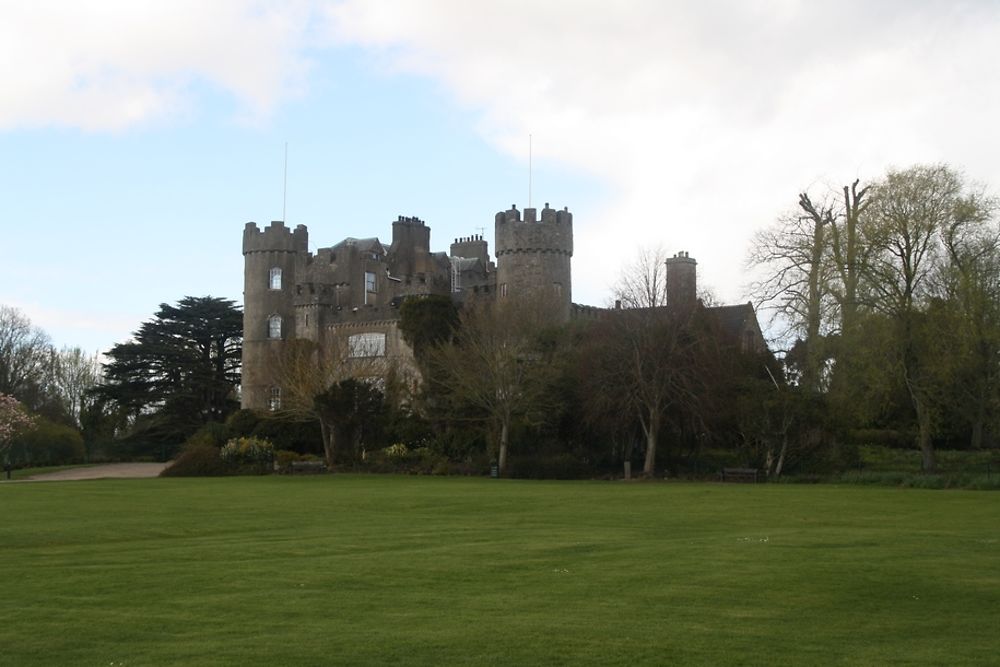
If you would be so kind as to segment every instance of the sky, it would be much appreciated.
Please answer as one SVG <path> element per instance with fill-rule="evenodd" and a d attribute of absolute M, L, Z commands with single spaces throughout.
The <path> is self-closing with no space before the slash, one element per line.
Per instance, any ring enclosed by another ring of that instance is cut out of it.
<path fill-rule="evenodd" d="M 558 0 L 481 3 L 460 0 L 107 1 L 0 0 L 0 304 L 17 307 L 57 344 L 101 352 L 124 340 L 163 303 L 205 294 L 242 301 L 241 234 L 246 221 L 307 224 L 313 251 L 352 236 L 391 239 L 391 223 L 398 215 L 419 216 L 431 227 L 432 250 L 446 250 L 455 237 L 484 233 L 492 249 L 495 212 L 529 203 L 529 162 L 532 206 L 568 206 L 574 215 L 573 297 L 575 302 L 606 306 L 615 280 L 643 247 L 687 252 L 698 261 L 699 283 L 724 303 L 745 302 L 752 269 L 745 261 L 753 234 L 793 208 L 801 191 L 819 198 L 856 179 L 874 181 L 889 168 L 946 161 L 995 193 L 1000 189 L 1000 2 L 949 0 L 703 0 Z"/>

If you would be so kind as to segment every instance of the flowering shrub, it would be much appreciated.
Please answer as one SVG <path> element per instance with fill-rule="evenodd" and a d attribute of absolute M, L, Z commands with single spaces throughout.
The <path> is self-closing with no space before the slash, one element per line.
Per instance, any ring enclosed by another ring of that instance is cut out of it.
<path fill-rule="evenodd" d="M 263 472 L 270 466 L 274 459 L 275 451 L 273 446 L 269 441 L 254 437 L 242 437 L 229 440 L 222 448 L 220 452 L 220 457 L 224 462 L 237 465 L 248 465 L 257 467 L 259 471 Z"/>
<path fill-rule="evenodd" d="M 19 433 L 31 427 L 35 421 L 28 415 L 19 401 L 12 396 L 0 394 L 0 452 L 5 451 L 10 446 L 12 438 Z"/>
<path fill-rule="evenodd" d="M 383 449 L 383 451 L 386 457 L 390 460 L 401 460 L 406 459 L 409 454 L 409 451 L 406 445 L 402 443 L 397 443 Z"/>

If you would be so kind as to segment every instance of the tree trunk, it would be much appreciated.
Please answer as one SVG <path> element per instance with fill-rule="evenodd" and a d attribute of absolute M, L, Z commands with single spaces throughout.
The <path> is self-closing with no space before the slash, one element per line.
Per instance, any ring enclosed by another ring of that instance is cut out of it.
<path fill-rule="evenodd" d="M 499 476 L 504 476 L 506 467 L 509 431 L 509 419 L 502 419 L 499 447 L 498 458 L 498 470 Z"/>
<path fill-rule="evenodd" d="M 788 435 L 787 432 L 782 434 L 782 444 L 777 463 L 775 467 L 774 474 L 775 479 L 779 478 L 781 474 L 788 447 Z"/>
<path fill-rule="evenodd" d="M 328 425 L 324 419 L 320 419 L 321 435 L 323 443 L 325 460 L 328 469 L 332 471 L 334 463 L 334 430 L 332 426 Z"/>
<path fill-rule="evenodd" d="M 922 471 L 928 473 L 936 471 L 936 464 L 931 435 L 930 415 L 927 410 L 922 401 L 914 398 L 914 404 L 917 415 L 918 427 L 918 444 L 922 457 Z"/>
<path fill-rule="evenodd" d="M 973 420 L 970 442 L 970 447 L 974 450 L 981 449 L 983 445 L 984 425 L 984 420 L 982 416 L 978 416 Z"/>
<path fill-rule="evenodd" d="M 644 424 L 645 428 L 646 442 L 646 454 L 644 463 L 643 474 L 646 476 L 653 476 L 655 469 L 656 452 L 659 427 L 659 417 L 654 411 L 649 415 L 648 426 Z"/>

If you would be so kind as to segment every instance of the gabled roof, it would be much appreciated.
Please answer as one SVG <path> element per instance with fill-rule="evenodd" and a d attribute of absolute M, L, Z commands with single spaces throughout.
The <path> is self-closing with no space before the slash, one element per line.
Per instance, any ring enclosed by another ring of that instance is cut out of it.
<path fill-rule="evenodd" d="M 335 245 L 333 248 L 339 248 L 345 246 L 356 246 L 362 252 L 371 252 L 385 255 L 385 249 L 377 237 L 366 238 L 360 239 L 352 237 L 348 237 Z"/>
<path fill-rule="evenodd" d="M 736 335 L 745 330 L 748 323 L 752 323 L 753 327 L 758 327 L 755 311 L 750 303 L 733 305 L 709 307 L 703 309 L 710 317 L 714 318 L 724 332 L 731 335 Z"/>

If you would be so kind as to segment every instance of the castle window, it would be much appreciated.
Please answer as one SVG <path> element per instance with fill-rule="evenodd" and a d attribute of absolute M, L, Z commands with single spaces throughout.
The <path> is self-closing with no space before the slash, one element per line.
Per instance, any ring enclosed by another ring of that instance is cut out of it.
<path fill-rule="evenodd" d="M 385 349 L 386 337 L 384 333 L 365 333 L 352 335 L 348 338 L 348 353 L 350 358 L 377 357 L 385 356 Z"/>
<path fill-rule="evenodd" d="M 273 290 L 280 290 L 282 286 L 282 270 L 278 267 L 274 267 L 270 269 L 269 278 L 269 288 Z"/>
<path fill-rule="evenodd" d="M 508 295 L 508 286 L 506 283 L 502 283 L 499 287 L 500 297 L 507 297 Z"/>
<path fill-rule="evenodd" d="M 268 318 L 268 337 L 272 339 L 280 339 L 282 336 L 282 318 L 278 315 L 273 315 Z"/>
<path fill-rule="evenodd" d="M 376 274 L 373 272 L 365 272 L 365 286 L 366 292 L 376 292 Z"/>
<path fill-rule="evenodd" d="M 281 409 L 281 391 L 280 387 L 272 387 L 270 390 L 270 394 L 268 402 L 268 407 L 270 411 L 276 411 Z"/>
<path fill-rule="evenodd" d="M 557 297 L 558 297 L 562 295 L 562 284 L 560 283 L 553 283 L 554 292 Z"/>

